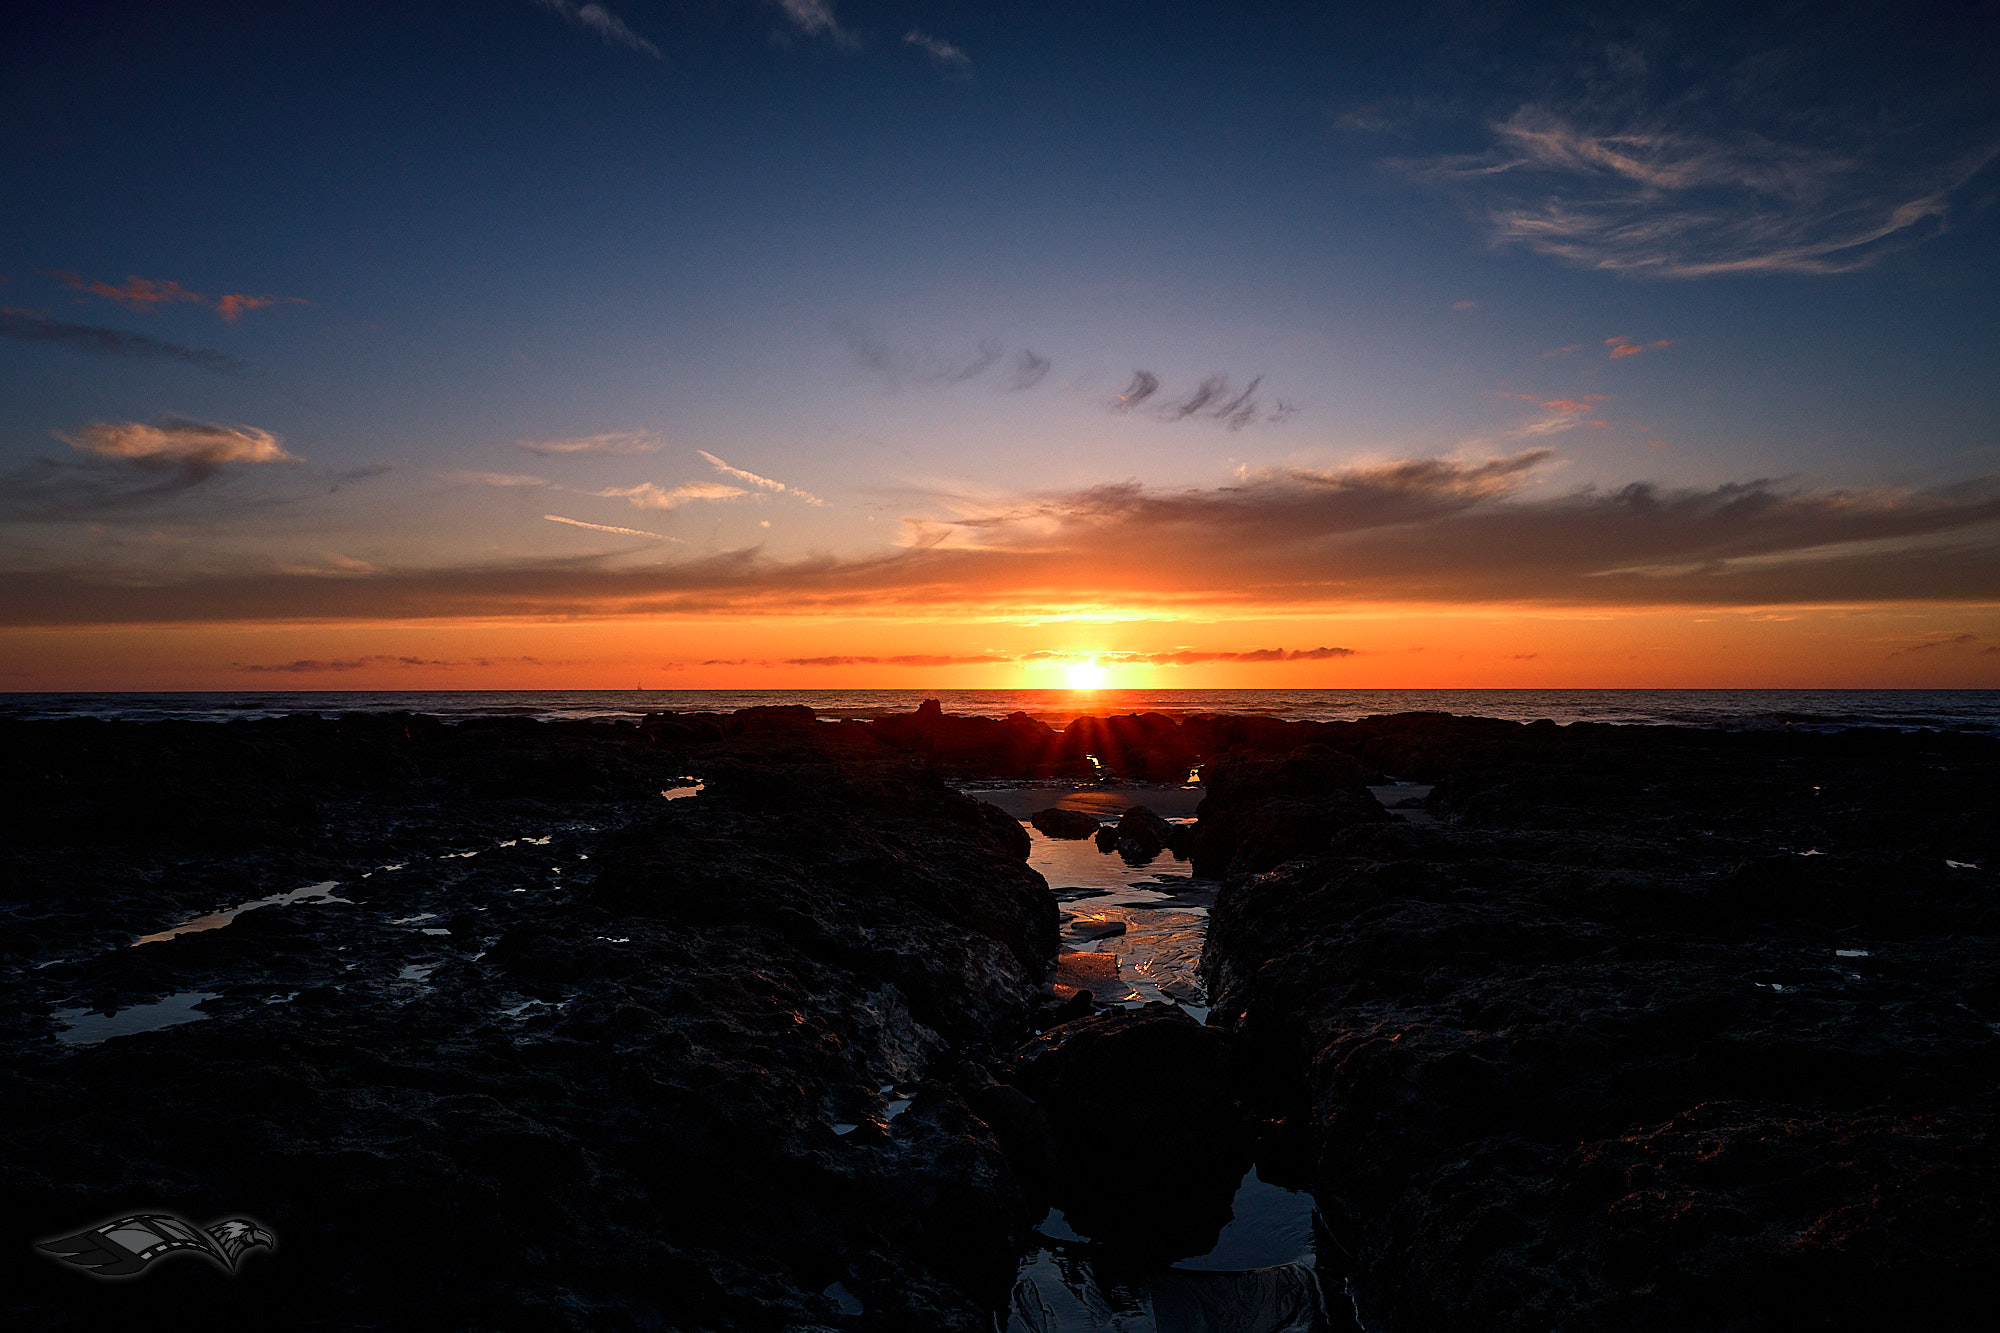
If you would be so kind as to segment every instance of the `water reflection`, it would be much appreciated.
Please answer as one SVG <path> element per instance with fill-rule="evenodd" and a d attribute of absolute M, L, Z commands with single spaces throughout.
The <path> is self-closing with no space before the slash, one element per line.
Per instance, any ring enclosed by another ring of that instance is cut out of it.
<path fill-rule="evenodd" d="M 1179 1004 L 1200 1022 L 1209 1013 L 1198 970 L 1209 910 L 1218 884 L 1193 879 L 1186 864 L 1163 852 L 1136 867 L 1125 858 L 1100 851 L 1092 840 L 1052 839 L 1024 823 L 1031 840 L 1029 864 L 1044 876 L 1062 908 L 1063 950 L 1053 982 L 1062 996 L 1088 989 L 1099 1003 L 1132 1006 L 1156 1000 Z"/>
<path fill-rule="evenodd" d="M 1040 1245 L 1023 1263 L 1007 1312 L 1006 1333 L 1317 1333 L 1353 1328 L 1340 1304 L 1330 1311 L 1319 1278 L 1311 1196 L 1268 1183 L 1253 1167 L 1237 1190 L 1232 1217 L 1208 1253 L 1167 1266 L 1135 1271 L 1073 1231 L 1061 1213 L 1053 1210 L 1037 1230 Z"/>

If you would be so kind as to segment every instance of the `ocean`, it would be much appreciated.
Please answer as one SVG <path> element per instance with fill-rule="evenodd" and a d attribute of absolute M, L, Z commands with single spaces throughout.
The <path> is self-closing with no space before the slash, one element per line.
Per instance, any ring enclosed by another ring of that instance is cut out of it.
<path fill-rule="evenodd" d="M 656 712 L 725 712 L 756 705 L 806 705 L 824 719 L 863 719 L 912 711 L 926 698 L 937 698 L 947 713 L 998 717 L 1019 711 L 1060 726 L 1076 716 L 1133 713 L 1247 713 L 1282 719 L 1331 721 L 1408 711 L 1431 711 L 1523 721 L 1665 724 L 1708 728 L 1832 730 L 1858 726 L 2000 734 L 2000 690 L 1950 690 L 1574 689 L 1268 690 L 1118 689 L 1095 690 L 816 690 L 270 691 L 130 693 L 0 693 L 0 719 L 91 717 L 140 721 L 228 721 L 306 713 L 413 712 L 453 720 L 514 716 L 551 720 L 635 720 Z"/>

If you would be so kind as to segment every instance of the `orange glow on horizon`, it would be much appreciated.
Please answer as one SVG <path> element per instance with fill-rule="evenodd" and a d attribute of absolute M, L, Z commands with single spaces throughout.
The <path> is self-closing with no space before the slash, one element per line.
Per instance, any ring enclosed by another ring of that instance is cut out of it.
<path fill-rule="evenodd" d="M 214 690 L 522 690 L 1077 689 L 1089 678 L 1071 669 L 1102 670 L 1091 689 L 1760 688 L 2000 688 L 2000 607 L 1903 606 L 1728 609 L 1689 608 L 1401 607 L 1319 615 L 1179 617 L 1097 624 L 911 618 L 731 617 L 612 621 L 461 620 L 0 628 L 0 689 L 23 691 Z"/>

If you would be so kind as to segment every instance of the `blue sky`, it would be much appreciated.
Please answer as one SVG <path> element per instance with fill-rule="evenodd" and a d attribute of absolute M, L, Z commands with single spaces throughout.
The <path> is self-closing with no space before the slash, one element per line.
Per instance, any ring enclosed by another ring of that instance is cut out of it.
<path fill-rule="evenodd" d="M 17 576 L 0 621 L 37 632 L 67 626 L 655 616 L 764 617 L 804 606 L 857 619 L 950 603 L 968 624 L 1080 606 L 1170 624 L 1186 604 L 1294 616 L 1366 605 L 1962 607 L 1912 634 L 1999 639 L 2000 375 L 1998 20 L 1989 6 L 1691 6 L 1628 14 L 1541 5 L 871 5 L 842 0 L 489 0 L 468 4 L 60 5 L 6 18 L 0 108 L 10 183 L 0 198 L 0 465 L 9 476 L 0 554 Z"/>

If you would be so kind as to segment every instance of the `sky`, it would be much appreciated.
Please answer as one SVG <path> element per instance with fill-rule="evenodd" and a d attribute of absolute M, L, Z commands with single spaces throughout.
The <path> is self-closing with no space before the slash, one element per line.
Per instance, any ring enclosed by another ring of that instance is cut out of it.
<path fill-rule="evenodd" d="M 9 7 L 0 39 L 0 690 L 903 687 L 2000 687 L 2000 15 L 1989 5 L 966 4 L 796 0 L 465 0 L 461 3 L 93 4 Z"/>

